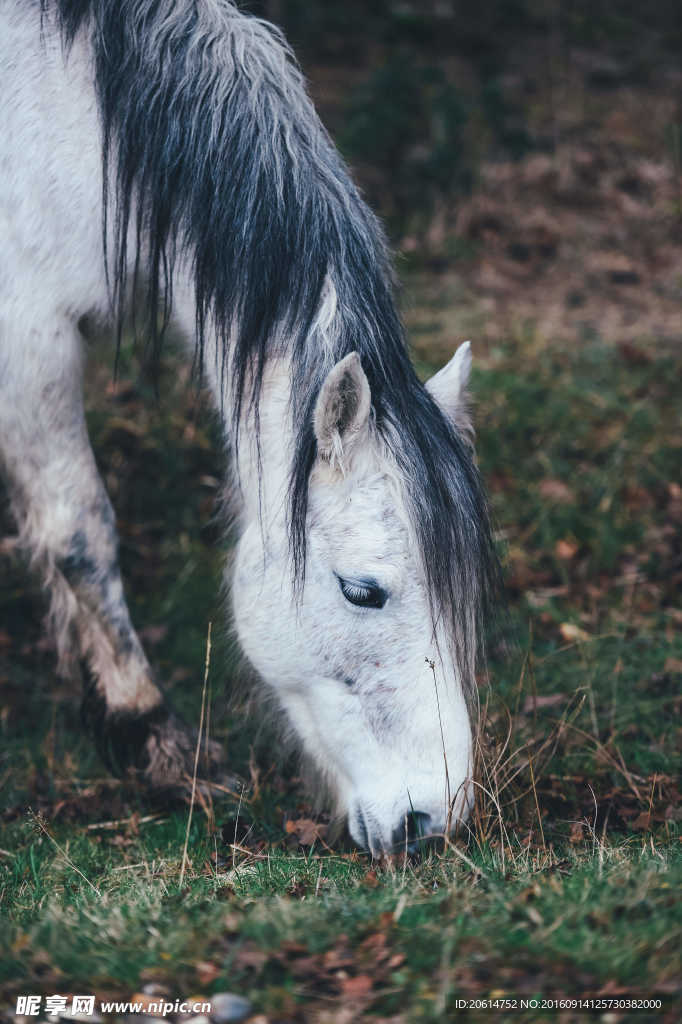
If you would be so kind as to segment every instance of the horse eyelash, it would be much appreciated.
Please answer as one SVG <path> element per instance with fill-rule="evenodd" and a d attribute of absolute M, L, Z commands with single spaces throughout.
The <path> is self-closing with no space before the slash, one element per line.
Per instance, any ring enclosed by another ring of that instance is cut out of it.
<path fill-rule="evenodd" d="M 359 607 L 383 608 L 389 595 L 374 581 L 368 580 L 364 581 L 348 580 L 336 575 L 342 593 L 347 600 Z"/>

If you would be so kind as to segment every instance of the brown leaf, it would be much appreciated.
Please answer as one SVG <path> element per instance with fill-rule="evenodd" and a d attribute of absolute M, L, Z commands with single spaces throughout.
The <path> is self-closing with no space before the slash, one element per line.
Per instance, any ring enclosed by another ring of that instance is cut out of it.
<path fill-rule="evenodd" d="M 664 673 L 677 674 L 682 674 L 682 659 L 671 657 L 666 659 L 663 669 Z"/>
<path fill-rule="evenodd" d="M 326 970 L 331 971 L 347 967 L 354 963 L 354 958 L 349 949 L 342 944 L 328 951 L 323 956 L 323 965 Z M 340 942 L 345 942 L 347 937 L 344 935 L 338 937 Z"/>
<path fill-rule="evenodd" d="M 307 818 L 286 821 L 285 829 L 287 834 L 295 836 L 300 844 L 309 846 L 326 835 L 327 829 L 326 825 Z"/>
<path fill-rule="evenodd" d="M 564 702 L 566 699 L 566 694 L 553 694 L 551 695 L 540 695 L 536 696 L 532 695 L 527 696 L 524 702 L 522 709 L 523 713 L 527 714 L 532 712 L 536 708 L 555 706 Z"/>
<path fill-rule="evenodd" d="M 202 985 L 209 985 L 219 975 L 220 969 L 217 965 L 211 962 L 203 962 L 201 961 L 196 963 L 196 970 L 199 980 Z"/>
<path fill-rule="evenodd" d="M 633 366 L 641 366 L 650 364 L 653 360 L 652 355 L 641 348 L 627 341 L 622 341 L 618 343 L 618 349 L 621 356 L 625 362 Z M 613 271 L 612 274 L 633 275 L 637 278 L 640 276 L 631 270 L 624 270 L 622 271 Z M 626 280 L 614 280 L 612 275 L 613 283 L 638 283 L 630 279 Z"/>
<path fill-rule="evenodd" d="M 540 482 L 539 487 L 539 491 L 542 496 L 547 499 L 558 503 L 569 504 L 575 503 L 575 496 L 572 490 L 562 481 L 557 479 L 548 478 Z"/>
<path fill-rule="evenodd" d="M 298 955 L 299 954 L 304 954 L 308 952 L 308 947 L 303 943 L 291 940 L 281 944 L 281 951 L 290 954 Z"/>
<path fill-rule="evenodd" d="M 375 966 L 386 960 L 390 954 L 390 949 L 387 949 L 387 940 L 385 932 L 376 932 L 365 938 L 360 945 L 358 951 L 361 954 L 365 954 Z"/>
<path fill-rule="evenodd" d="M 634 820 L 630 822 L 630 827 L 634 829 L 646 831 L 651 828 L 651 816 L 649 812 L 641 812 Z"/>
<path fill-rule="evenodd" d="M 121 417 L 110 417 L 107 422 L 107 435 L 110 435 L 117 431 L 135 437 L 143 437 L 145 433 L 145 427 L 132 419 Z"/>
<path fill-rule="evenodd" d="M 555 554 L 557 558 L 563 561 L 569 561 L 574 558 L 578 551 L 579 546 L 575 541 L 568 539 L 561 539 L 556 542 L 554 548 Z"/>
<path fill-rule="evenodd" d="M 307 956 L 296 958 L 290 961 L 286 961 L 288 967 L 292 974 L 298 977 L 316 977 L 320 972 L 320 958 L 317 956 Z"/>
<path fill-rule="evenodd" d="M 571 844 L 576 844 L 581 843 L 584 839 L 584 827 L 582 822 L 577 821 L 572 823 L 570 831 L 569 840 Z"/>
<path fill-rule="evenodd" d="M 365 938 L 359 946 L 363 949 L 377 951 L 383 949 L 386 945 L 386 934 L 382 932 L 375 932 Z"/>
<path fill-rule="evenodd" d="M 253 949 L 242 949 L 237 952 L 234 962 L 237 968 L 252 968 L 258 971 L 262 970 L 268 960 L 268 954 L 264 951 Z"/>
<path fill-rule="evenodd" d="M 341 987 L 342 995 L 348 999 L 361 999 L 367 996 L 371 992 L 373 985 L 373 979 L 368 975 L 361 974 L 354 977 L 346 978 L 341 980 Z"/>

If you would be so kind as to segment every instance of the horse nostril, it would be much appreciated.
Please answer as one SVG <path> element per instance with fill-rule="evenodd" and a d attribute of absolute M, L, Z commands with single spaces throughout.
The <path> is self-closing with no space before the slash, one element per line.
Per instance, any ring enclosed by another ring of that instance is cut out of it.
<path fill-rule="evenodd" d="M 393 848 L 397 852 L 407 849 L 408 854 L 415 853 L 419 848 L 419 841 L 430 834 L 432 818 L 428 813 L 410 810 L 403 815 L 400 823 L 393 832 L 392 837 Z"/>

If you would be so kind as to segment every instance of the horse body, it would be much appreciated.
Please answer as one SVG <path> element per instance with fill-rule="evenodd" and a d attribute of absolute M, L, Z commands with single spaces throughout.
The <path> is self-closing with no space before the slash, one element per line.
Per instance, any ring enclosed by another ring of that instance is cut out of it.
<path fill-rule="evenodd" d="M 324 777 L 355 838 L 375 853 L 424 830 L 441 831 L 466 814 L 470 797 L 471 731 L 466 698 L 471 694 L 477 615 L 493 567 L 487 513 L 467 444 L 466 384 L 470 358 L 467 346 L 423 389 L 409 365 L 393 299 L 382 237 L 319 123 L 283 40 L 274 30 L 220 0 L 169 5 L 149 0 L 42 3 L 13 0 L 0 13 L 0 224 L 0 457 L 23 544 L 51 592 L 51 618 L 64 665 L 74 649 L 84 666 L 86 710 L 105 755 L 139 763 L 156 786 L 180 781 L 191 761 L 193 737 L 168 709 L 131 623 L 118 570 L 113 511 L 95 466 L 83 418 L 81 317 L 90 314 L 120 318 L 141 280 L 146 282 L 148 332 L 156 342 L 158 319 L 178 321 L 225 418 L 227 456 L 237 463 L 240 532 L 233 572 L 234 617 L 240 644 L 281 707 L 282 717 Z"/>

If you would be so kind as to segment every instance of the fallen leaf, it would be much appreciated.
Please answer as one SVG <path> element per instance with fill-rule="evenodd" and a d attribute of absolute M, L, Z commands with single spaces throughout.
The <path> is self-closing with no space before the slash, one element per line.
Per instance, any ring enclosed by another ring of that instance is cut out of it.
<path fill-rule="evenodd" d="M 537 696 L 531 695 L 527 696 L 524 702 L 522 709 L 523 713 L 527 714 L 532 712 L 536 708 L 555 706 L 562 703 L 567 699 L 565 694 L 553 694 L 551 695 L 541 695 Z"/>
<path fill-rule="evenodd" d="M 327 951 L 323 956 L 323 965 L 326 970 L 331 971 L 338 970 L 349 966 L 354 962 L 354 958 L 349 949 L 344 944 L 347 938 L 344 934 L 338 937 L 340 945 Z"/>
<path fill-rule="evenodd" d="M 237 952 L 234 962 L 237 968 L 252 968 L 258 971 L 262 970 L 268 960 L 268 955 L 266 952 L 254 949 L 243 949 Z"/>
<path fill-rule="evenodd" d="M 368 975 L 356 975 L 358 976 L 346 978 L 341 980 L 341 989 L 344 997 L 350 999 L 360 999 L 365 997 L 371 992 L 373 985 L 373 979 Z"/>
<path fill-rule="evenodd" d="M 215 964 L 211 962 L 197 962 L 196 967 L 197 975 L 201 984 L 206 985 L 210 984 L 220 973 L 220 968 Z"/>
<path fill-rule="evenodd" d="M 663 669 L 664 673 L 677 674 L 682 674 L 682 659 L 672 657 L 668 657 L 665 662 Z"/>
<path fill-rule="evenodd" d="M 573 492 L 563 481 L 556 479 L 549 478 L 540 482 L 539 487 L 539 491 L 542 496 L 547 499 L 558 503 L 569 504 L 575 503 L 575 496 Z"/>
<path fill-rule="evenodd" d="M 570 831 L 569 840 L 570 844 L 576 844 L 581 843 L 584 839 L 584 827 L 582 822 L 577 821 L 572 823 Z"/>
<path fill-rule="evenodd" d="M 129 418 L 119 417 L 112 417 L 107 420 L 106 433 L 108 437 L 116 431 L 140 438 L 144 436 L 146 431 L 144 426 Z"/>
<path fill-rule="evenodd" d="M 565 641 L 570 642 L 585 642 L 590 640 L 589 634 L 574 623 L 562 623 L 559 627 L 560 634 Z"/>
<path fill-rule="evenodd" d="M 564 539 L 559 539 L 554 546 L 555 555 L 562 561 L 569 561 L 574 558 L 578 551 L 578 545 L 575 541 Z"/>
<path fill-rule="evenodd" d="M 309 846 L 326 834 L 327 828 L 325 824 L 316 822 L 312 819 L 303 818 L 286 821 L 285 830 L 287 834 L 295 836 L 300 844 Z"/>
<path fill-rule="evenodd" d="M 649 365 L 653 360 L 651 354 L 645 351 L 641 348 L 627 341 L 618 342 L 618 349 L 621 356 L 625 362 L 633 366 L 642 366 Z M 626 284 L 638 283 L 639 279 L 639 275 L 635 272 L 631 270 L 624 270 L 620 271 L 616 270 L 611 272 L 611 280 L 617 284 L 621 283 Z"/>
<path fill-rule="evenodd" d="M 303 957 L 298 957 L 292 960 L 285 960 L 287 967 L 295 976 L 302 977 L 316 977 L 320 972 L 320 958 L 316 956 L 305 956 Z"/>
<path fill-rule="evenodd" d="M 386 945 L 386 934 L 383 932 L 375 932 L 365 938 L 360 945 L 361 949 L 372 950 L 382 950 Z"/>

